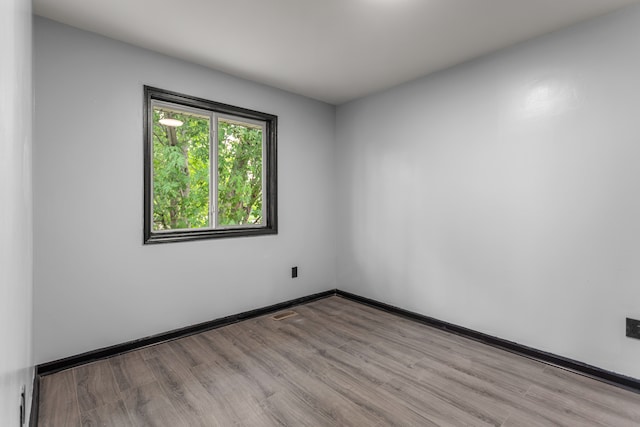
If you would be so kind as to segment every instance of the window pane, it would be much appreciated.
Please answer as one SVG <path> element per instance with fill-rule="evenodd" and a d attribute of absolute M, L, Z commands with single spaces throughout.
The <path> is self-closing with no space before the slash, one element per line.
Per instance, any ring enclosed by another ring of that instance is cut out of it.
<path fill-rule="evenodd" d="M 209 202 L 210 196 L 209 181 L 210 159 L 210 121 L 208 117 L 162 107 L 154 107 L 153 112 L 153 230 L 162 230 L 200 228 L 209 226 Z"/>
<path fill-rule="evenodd" d="M 264 220 L 263 209 L 263 130 L 262 126 L 221 118 L 218 122 L 218 224 L 222 226 L 245 225 L 262 225 Z"/>
<path fill-rule="evenodd" d="M 144 153 L 144 203 L 143 244 L 176 242 L 193 240 L 277 234 L 277 116 L 151 87 L 144 86 L 145 106 Z"/>

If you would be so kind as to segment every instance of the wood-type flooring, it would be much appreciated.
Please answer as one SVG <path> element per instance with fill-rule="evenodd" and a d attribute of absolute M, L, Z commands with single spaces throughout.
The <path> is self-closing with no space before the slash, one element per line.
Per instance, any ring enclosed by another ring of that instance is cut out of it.
<path fill-rule="evenodd" d="M 223 426 L 540 426 L 640 426 L 640 395 L 573 373 L 525 358 L 352 301 L 336 296 L 294 307 L 297 316 L 278 321 L 265 316 L 120 355 L 43 377 L 41 381 L 39 427 L 112 426 L 164 426 L 168 427 Z"/>

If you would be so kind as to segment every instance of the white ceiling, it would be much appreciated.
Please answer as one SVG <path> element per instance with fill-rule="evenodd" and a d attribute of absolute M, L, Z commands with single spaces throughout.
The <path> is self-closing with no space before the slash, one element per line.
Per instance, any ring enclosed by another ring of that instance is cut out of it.
<path fill-rule="evenodd" d="M 34 0 L 35 13 L 63 23 L 259 82 L 330 103 L 339 104 L 398 84 L 618 8 L 640 0 Z"/>

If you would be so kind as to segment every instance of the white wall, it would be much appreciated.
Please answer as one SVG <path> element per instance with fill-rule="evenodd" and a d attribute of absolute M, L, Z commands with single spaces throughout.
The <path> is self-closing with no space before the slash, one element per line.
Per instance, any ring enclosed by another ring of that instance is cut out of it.
<path fill-rule="evenodd" d="M 26 386 L 26 400 L 29 407 L 33 379 L 32 334 L 32 186 L 31 182 L 32 164 L 32 77 L 31 1 L 26 0 L 3 0 L 0 4 L 0 50 L 2 54 L 0 70 L 0 169 L 0 426 L 19 426 L 20 386 Z"/>
<path fill-rule="evenodd" d="M 36 362 L 40 363 L 295 298 L 335 288 L 335 239 L 332 232 L 334 113 L 332 106 L 243 80 L 37 17 L 34 32 L 36 113 L 34 141 L 34 226 L 35 346 Z M 143 84 L 279 115 L 278 163 L 279 235 L 142 246 L 143 144 L 142 136 Z M 290 279 L 290 266 L 299 266 L 299 278 Z"/>
<path fill-rule="evenodd" d="M 343 289 L 496 336 L 640 378 L 640 341 L 625 338 L 625 316 L 640 317 L 640 7 L 635 6 L 337 108 L 339 190 L 338 287 Z"/>

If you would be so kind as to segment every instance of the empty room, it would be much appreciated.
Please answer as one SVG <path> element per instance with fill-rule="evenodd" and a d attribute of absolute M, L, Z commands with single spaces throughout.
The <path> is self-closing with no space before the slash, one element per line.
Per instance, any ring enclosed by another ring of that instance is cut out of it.
<path fill-rule="evenodd" d="M 112 0 L 3 0 L 0 6 L 0 113 L 0 426 L 640 426 L 640 1 L 634 0 Z"/>

